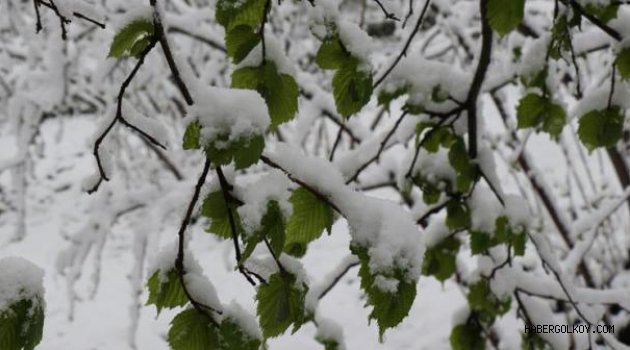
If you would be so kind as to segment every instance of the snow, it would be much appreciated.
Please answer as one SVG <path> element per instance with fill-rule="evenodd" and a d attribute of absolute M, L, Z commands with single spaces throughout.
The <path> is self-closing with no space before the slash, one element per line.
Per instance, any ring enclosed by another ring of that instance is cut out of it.
<path fill-rule="evenodd" d="M 273 200 L 277 202 L 286 220 L 292 213 L 292 206 L 289 201 L 291 193 L 289 190 L 290 181 L 286 175 L 278 170 L 272 170 L 257 181 L 244 188 L 237 189 L 237 197 L 241 199 L 245 204 L 241 206 L 237 209 L 243 224 L 246 233 L 251 234 L 257 231 L 261 228 L 261 222 L 263 217 L 267 212 L 268 206 L 268 202 Z"/>
<path fill-rule="evenodd" d="M 334 320 L 316 315 L 317 331 L 315 335 L 316 339 L 330 340 L 334 340 L 338 345 L 337 350 L 344 350 L 346 349 L 344 341 L 343 330 L 341 326 L 336 322 Z"/>
<path fill-rule="evenodd" d="M 289 60 L 277 38 L 268 33 L 265 33 L 265 59 L 274 62 L 279 73 L 286 74 L 292 77 L 296 77 L 296 70 L 294 64 Z M 262 54 L 262 43 L 260 43 L 253 48 L 245 58 L 234 67 L 234 71 L 246 67 L 259 67 L 262 63 L 263 59 Z"/>
<path fill-rule="evenodd" d="M 227 319 L 233 322 L 239 326 L 247 335 L 255 339 L 262 339 L 262 334 L 257 322 L 253 315 L 252 315 L 241 306 L 236 300 L 232 300 L 230 303 L 224 306 L 222 316 L 224 320 Z"/>
<path fill-rule="evenodd" d="M 468 206 L 470 210 L 471 220 L 471 229 L 477 231 L 483 232 L 492 235 L 495 231 L 495 226 L 496 220 L 500 215 L 503 208 L 493 192 L 486 186 L 480 184 L 475 187 L 468 201 Z"/>
<path fill-rule="evenodd" d="M 264 100 L 258 93 L 252 90 L 221 88 L 209 86 L 202 89 L 193 90 L 196 103 L 190 110 L 189 115 L 184 121 L 188 123 L 198 121 L 201 126 L 200 141 L 203 144 L 213 141 L 220 135 L 226 134 L 229 141 L 235 141 L 243 137 L 263 134 L 269 125 L 270 120 Z"/>
<path fill-rule="evenodd" d="M 431 106 L 431 99 L 435 88 L 439 88 L 442 91 L 448 91 L 453 98 L 459 101 L 464 101 L 468 93 L 468 89 L 470 85 L 471 77 L 469 73 L 465 73 L 452 65 L 436 61 L 428 60 L 422 56 L 415 54 L 409 54 L 405 59 L 404 57 L 384 81 L 379 91 L 393 92 L 402 87 L 410 85 L 409 102 L 414 105 L 423 105 L 426 107 Z"/>
<path fill-rule="evenodd" d="M 346 186 L 343 178 L 337 169 L 323 159 L 305 156 L 288 145 L 278 144 L 275 150 L 264 153 L 289 173 L 312 186 L 337 206 L 348 222 L 352 238 L 352 244 L 367 248 L 370 258 L 369 267 L 373 273 L 390 271 L 396 267 L 402 269 L 410 281 L 417 281 L 420 274 L 424 251 L 424 243 L 414 221 L 409 212 L 403 210 L 393 202 L 369 197 L 357 192 Z"/>
<path fill-rule="evenodd" d="M 13 304 L 22 300 L 31 300 L 33 303 L 33 307 L 38 306 L 45 307 L 44 298 L 44 288 L 43 283 L 44 271 L 40 268 L 24 258 L 18 257 L 5 257 L 0 260 L 0 315 Z"/>
<path fill-rule="evenodd" d="M 374 50 L 374 46 L 371 39 L 366 32 L 361 29 L 357 24 L 346 21 L 338 21 L 337 26 L 339 37 L 344 46 L 351 54 L 362 62 L 369 65 L 371 55 Z"/>

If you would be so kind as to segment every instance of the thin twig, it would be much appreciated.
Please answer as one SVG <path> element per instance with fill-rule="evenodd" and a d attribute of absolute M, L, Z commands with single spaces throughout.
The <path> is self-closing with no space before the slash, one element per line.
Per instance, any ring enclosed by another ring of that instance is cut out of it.
<path fill-rule="evenodd" d="M 426 0 L 425 4 L 419 17 L 411 33 L 401 51 L 394 61 L 380 78 L 374 83 L 373 87 L 374 89 L 380 85 L 399 63 L 403 56 L 406 56 L 407 50 L 409 49 L 410 45 L 417 33 L 418 33 L 424 17 L 429 6 L 431 0 Z"/>

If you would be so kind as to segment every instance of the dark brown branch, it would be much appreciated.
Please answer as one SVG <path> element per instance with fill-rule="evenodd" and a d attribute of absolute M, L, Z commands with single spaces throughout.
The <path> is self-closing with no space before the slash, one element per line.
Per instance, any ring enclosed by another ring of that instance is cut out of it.
<path fill-rule="evenodd" d="M 320 300 L 324 298 L 335 286 L 343 277 L 350 269 L 359 265 L 359 262 L 355 262 L 348 264 L 345 269 L 340 272 L 323 291 L 319 294 L 318 299 Z"/>
<path fill-rule="evenodd" d="M 178 250 L 175 262 L 175 269 L 179 277 L 182 288 L 188 299 L 196 310 L 203 314 L 207 314 L 213 322 L 216 322 L 211 315 L 206 312 L 209 311 L 215 312 L 220 314 L 221 312 L 196 300 L 189 291 L 185 282 L 186 269 L 184 264 L 185 256 L 185 233 L 200 195 L 201 190 L 204 184 L 210 168 L 210 161 L 206 159 L 202 172 L 197 181 L 191 200 L 188 205 L 187 210 L 178 231 Z"/>
<path fill-rule="evenodd" d="M 67 39 L 67 33 L 66 24 L 72 23 L 70 19 L 62 15 L 53 0 L 49 0 L 49 3 L 41 0 L 33 0 L 34 5 L 36 13 L 36 32 L 39 33 L 43 28 L 41 21 L 41 15 L 39 10 L 39 6 L 41 5 L 53 11 L 57 17 L 59 21 L 62 32 L 62 39 L 65 40 Z M 105 24 L 98 21 L 90 17 L 79 12 L 73 12 L 72 14 L 73 16 L 81 19 L 96 25 L 103 29 L 106 27 Z"/>
<path fill-rule="evenodd" d="M 398 64 L 401 60 L 406 54 L 414 38 L 419 31 L 421 25 L 424 17 L 429 6 L 431 0 L 426 0 L 425 4 L 419 17 L 411 33 L 401 51 L 392 64 L 388 68 L 382 76 L 374 83 L 373 87 L 374 89 L 379 86 Z"/>
<path fill-rule="evenodd" d="M 332 149 L 329 156 L 329 161 L 333 162 L 334 156 L 338 147 L 341 142 L 342 137 L 344 130 L 344 129 L 340 127 L 338 130 L 338 132 Z"/>
<path fill-rule="evenodd" d="M 487 14 L 487 0 L 480 0 L 482 46 L 478 65 L 471 85 L 466 103 L 468 122 L 469 148 L 469 156 L 472 160 L 477 158 L 477 100 L 491 60 L 493 33 L 488 21 Z"/>
<path fill-rule="evenodd" d="M 144 63 L 146 57 L 155 46 L 157 42 L 154 37 L 140 55 L 138 61 L 131 72 L 122 84 L 117 97 L 117 108 L 116 115 L 111 122 L 99 136 L 94 143 L 93 154 L 97 162 L 100 178 L 98 182 L 90 189 L 87 192 L 91 194 L 96 191 L 102 182 L 101 180 L 110 181 L 105 172 L 99 152 L 102 143 L 113 128 L 117 122 L 119 122 L 137 132 L 148 140 L 161 148 L 166 148 L 145 132 L 125 120 L 122 114 L 122 106 L 124 93 L 139 70 Z"/>
<path fill-rule="evenodd" d="M 577 1 L 573 0 L 559 0 L 566 6 L 571 6 L 578 14 L 587 19 L 596 26 L 613 38 L 618 41 L 624 40 L 620 33 L 603 22 L 593 15 L 587 12 Z"/>
<path fill-rule="evenodd" d="M 383 13 L 384 14 L 386 19 L 394 20 L 395 21 L 399 21 L 399 18 L 398 18 L 392 13 L 387 10 L 383 5 L 380 0 L 374 0 L 380 8 Z"/>
<path fill-rule="evenodd" d="M 242 257 L 240 247 L 238 240 L 238 232 L 234 216 L 232 210 L 230 202 L 233 198 L 231 194 L 233 187 L 227 180 L 220 166 L 217 166 L 216 170 L 223 196 L 227 210 L 228 220 L 231 232 L 233 244 L 234 246 L 238 270 L 247 280 L 253 287 L 257 284 L 250 275 L 252 275 L 252 273 L 246 269 L 243 265 Z M 253 274 L 262 282 L 265 281 L 257 275 Z"/>
<path fill-rule="evenodd" d="M 39 4 L 40 4 L 39 0 L 33 0 L 34 7 L 36 15 L 36 33 L 39 33 L 43 28 L 41 20 L 41 15 L 39 9 Z"/>

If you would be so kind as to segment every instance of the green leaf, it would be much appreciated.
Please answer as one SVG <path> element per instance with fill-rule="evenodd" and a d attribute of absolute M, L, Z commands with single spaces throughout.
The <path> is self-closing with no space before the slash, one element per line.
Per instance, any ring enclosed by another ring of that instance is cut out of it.
<path fill-rule="evenodd" d="M 17 301 L 0 313 L 0 349 L 5 350 L 33 350 L 41 341 L 43 333 L 44 319 L 45 317 L 41 299 L 37 298 L 37 300 L 28 299 Z"/>
<path fill-rule="evenodd" d="M 495 241 L 493 241 L 491 237 L 488 233 L 476 231 L 471 231 L 470 234 L 471 251 L 473 255 L 480 254 L 486 252 L 487 250 L 495 245 Z"/>
<path fill-rule="evenodd" d="M 556 20 L 552 29 L 552 38 L 551 43 L 549 49 L 549 54 L 551 58 L 555 59 L 559 59 L 562 57 L 563 53 L 569 51 L 571 48 L 571 38 L 569 29 L 569 25 L 566 14 L 561 16 L 558 16 Z"/>
<path fill-rule="evenodd" d="M 564 110 L 560 105 L 554 104 L 546 98 L 532 93 L 523 97 L 519 103 L 517 110 L 518 128 L 538 127 L 540 125 L 545 132 L 549 133 L 552 138 L 558 138 L 566 122 L 566 114 Z"/>
<path fill-rule="evenodd" d="M 221 324 L 219 334 L 219 345 L 218 349 L 233 350 L 259 350 L 261 343 L 260 339 L 254 338 L 252 337 L 237 324 L 229 319 L 224 319 Z"/>
<path fill-rule="evenodd" d="M 130 52 L 134 51 L 137 54 L 139 47 L 133 48 L 141 40 L 152 37 L 154 31 L 153 24 L 149 19 L 139 17 L 130 22 L 117 32 L 113 39 L 108 56 L 116 58 L 121 58 L 125 56 L 134 55 Z M 146 48 L 147 42 L 143 49 Z"/>
<path fill-rule="evenodd" d="M 350 54 L 345 48 L 338 36 L 333 36 L 325 39 L 319 49 L 316 56 L 316 63 L 323 69 L 339 69 L 349 60 Z"/>
<path fill-rule="evenodd" d="M 287 237 L 285 247 L 295 243 L 308 243 L 320 237 L 324 229 L 330 232 L 333 221 L 333 212 L 331 207 L 325 202 L 306 189 L 301 187 L 295 190 L 292 194 L 290 200 L 294 211 L 287 221 Z"/>
<path fill-rule="evenodd" d="M 383 106 L 388 108 L 392 101 L 403 95 L 407 94 L 410 88 L 410 85 L 406 85 L 399 87 L 392 91 L 388 91 L 387 89 L 382 89 L 379 94 L 377 101 L 379 106 Z"/>
<path fill-rule="evenodd" d="M 460 247 L 460 243 L 458 239 L 454 237 L 448 237 L 435 246 L 427 249 L 424 258 L 422 272 L 425 275 L 433 276 L 437 279 L 442 282 L 448 279 L 455 273 L 456 267 L 456 257 Z"/>
<path fill-rule="evenodd" d="M 454 350 L 485 350 L 485 340 L 482 338 L 483 330 L 477 322 L 470 322 L 470 321 L 465 324 L 461 324 L 454 327 L 451 333 L 450 340 L 451 348 Z"/>
<path fill-rule="evenodd" d="M 228 0 L 218 0 L 216 4 L 215 15 L 216 20 L 226 29 L 226 32 L 240 25 L 245 25 L 254 28 L 258 28 L 263 20 L 266 0 L 244 0 L 240 1 Z"/>
<path fill-rule="evenodd" d="M 522 22 L 524 14 L 524 8 L 525 0 L 487 0 L 487 16 L 489 24 L 499 35 L 504 36 L 516 28 Z"/>
<path fill-rule="evenodd" d="M 245 67 L 237 70 L 232 73 L 232 88 L 238 88 L 256 90 L 266 101 L 271 121 L 271 127 L 274 128 L 283 123 L 293 119 L 298 109 L 298 87 L 293 77 L 287 74 L 279 73 L 274 62 L 269 61 L 265 61 L 260 67 Z"/>
<path fill-rule="evenodd" d="M 225 199 L 221 190 L 219 190 L 208 194 L 204 200 L 201 213 L 204 216 L 211 219 L 211 224 L 207 231 L 215 234 L 221 238 L 226 239 L 232 239 L 232 231 L 229 220 L 228 211 L 228 207 L 226 204 Z M 238 203 L 234 200 L 230 200 L 229 205 L 238 233 L 242 231 L 241 227 L 240 218 L 236 209 L 238 208 Z"/>
<path fill-rule="evenodd" d="M 439 200 L 441 196 L 441 191 L 434 185 L 429 182 L 425 181 L 421 187 L 423 196 L 423 200 L 427 205 L 436 204 Z"/>
<path fill-rule="evenodd" d="M 457 137 L 457 140 L 451 147 L 448 154 L 449 162 L 456 172 L 457 176 L 456 181 L 456 186 L 458 191 L 463 193 L 468 191 L 473 182 L 476 180 L 476 167 L 471 162 L 465 145 L 463 139 Z"/>
<path fill-rule="evenodd" d="M 613 106 L 612 108 L 604 110 L 595 110 L 588 113 L 580 118 L 578 132 L 579 137 L 583 144 L 591 151 L 600 147 L 614 147 L 622 136 L 624 117 L 623 112 L 621 108 L 617 106 Z"/>
<path fill-rule="evenodd" d="M 257 34 L 253 28 L 247 25 L 239 25 L 226 33 L 226 47 L 228 55 L 231 57 L 234 64 L 241 62 L 260 41 L 260 35 Z"/>
<path fill-rule="evenodd" d="M 630 79 L 630 47 L 626 47 L 619 52 L 615 61 L 616 66 L 619 73 L 624 79 Z"/>
<path fill-rule="evenodd" d="M 407 316 L 416 296 L 416 283 L 409 282 L 404 271 L 397 269 L 381 276 L 385 278 L 397 280 L 398 284 L 396 292 L 384 291 L 379 288 L 375 283 L 377 276 L 372 274 L 369 265 L 369 256 L 366 249 L 361 247 L 351 246 L 351 251 L 360 259 L 360 266 L 359 275 L 361 279 L 361 287 L 365 292 L 367 296 L 367 303 L 373 307 L 369 317 L 377 321 L 379 328 L 379 337 L 381 341 L 384 334 L 387 329 L 395 327 Z"/>
<path fill-rule="evenodd" d="M 244 169 L 258 162 L 263 152 L 265 145 L 264 137 L 261 135 L 254 135 L 249 138 L 242 138 L 232 145 L 235 167 L 237 170 Z"/>
<path fill-rule="evenodd" d="M 183 139 L 183 149 L 186 150 L 193 149 L 197 149 L 201 147 L 199 143 L 201 126 L 196 120 L 187 126 Z"/>
<path fill-rule="evenodd" d="M 246 240 L 245 250 L 242 255 L 242 262 L 244 262 L 253 252 L 257 244 L 268 238 L 271 248 L 276 256 L 279 256 L 283 249 L 285 244 L 286 236 L 285 228 L 286 226 L 286 221 L 280 208 L 278 202 L 274 200 L 270 200 L 267 204 L 267 210 L 261 220 L 261 228 L 257 231 L 250 234 Z"/>
<path fill-rule="evenodd" d="M 471 310 L 476 311 L 480 322 L 487 326 L 489 326 L 493 324 L 496 317 L 504 314 L 510 310 L 511 299 L 508 297 L 503 300 L 498 299 L 492 292 L 487 279 L 482 279 L 477 282 L 470 285 L 467 297 L 468 303 Z"/>
<path fill-rule="evenodd" d="M 219 331 L 209 316 L 201 313 L 194 309 L 190 308 L 180 313 L 172 320 L 170 329 L 168 333 L 168 342 L 172 350 L 214 350 L 219 349 Z"/>
<path fill-rule="evenodd" d="M 276 337 L 284 333 L 290 325 L 294 324 L 294 331 L 302 325 L 305 315 L 304 300 L 307 289 L 305 285 L 300 286 L 296 286 L 296 277 L 286 272 L 281 272 L 273 275 L 269 278 L 268 283 L 260 286 L 257 293 L 257 311 L 264 338 Z"/>
<path fill-rule="evenodd" d="M 589 3 L 584 6 L 585 11 L 590 14 L 602 21 L 603 23 L 607 23 L 612 20 L 616 18 L 618 14 L 619 4 L 601 4 Z"/>
<path fill-rule="evenodd" d="M 454 230 L 464 229 L 470 226 L 471 220 L 470 215 L 470 211 L 467 205 L 463 202 L 454 199 L 449 201 L 446 207 L 447 213 L 446 223 L 449 229 Z"/>
<path fill-rule="evenodd" d="M 372 93 L 372 88 L 373 80 L 372 73 L 365 70 L 361 67 L 358 59 L 352 57 L 341 66 L 336 72 L 332 80 L 333 91 L 337 112 L 346 118 L 360 111 L 370 100 Z"/>
<path fill-rule="evenodd" d="M 185 305 L 188 301 L 188 299 L 183 289 L 178 274 L 174 268 L 166 272 L 165 276 L 161 276 L 161 271 L 157 271 L 149 278 L 148 282 L 149 296 L 146 305 L 155 305 L 159 314 L 163 308 L 172 308 Z"/>

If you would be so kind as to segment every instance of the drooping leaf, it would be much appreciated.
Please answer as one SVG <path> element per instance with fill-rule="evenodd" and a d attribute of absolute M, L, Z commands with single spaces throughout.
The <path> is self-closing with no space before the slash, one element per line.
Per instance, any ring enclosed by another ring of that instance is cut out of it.
<path fill-rule="evenodd" d="M 346 50 L 338 36 L 332 36 L 324 40 L 317 53 L 316 57 L 316 61 L 320 68 L 325 69 L 340 69 L 349 59 L 350 53 Z"/>
<path fill-rule="evenodd" d="M 236 64 L 242 61 L 260 41 L 260 35 L 257 34 L 253 28 L 247 25 L 238 25 L 226 33 L 226 47 L 228 55 L 232 58 L 232 62 Z"/>
<path fill-rule="evenodd" d="M 174 268 L 162 275 L 161 271 L 155 271 L 148 281 L 149 296 L 146 305 L 155 305 L 158 313 L 158 315 L 163 308 L 172 308 L 185 305 L 188 301 L 188 299 L 183 289 L 178 275 Z"/>
<path fill-rule="evenodd" d="M 304 188 L 298 188 L 292 194 L 290 200 L 293 207 L 293 212 L 287 222 L 287 233 L 286 246 L 296 243 L 302 243 L 306 244 L 320 237 L 324 230 L 330 231 L 333 221 L 333 211 L 329 205 Z"/>
<path fill-rule="evenodd" d="M 236 323 L 231 321 L 230 319 L 223 319 L 219 332 L 219 343 L 220 345 L 218 349 L 225 350 L 258 350 L 261 344 L 261 340 L 251 336 Z"/>
<path fill-rule="evenodd" d="M 269 278 L 268 283 L 260 286 L 257 293 L 257 313 L 259 317 L 259 321 L 263 334 L 265 338 L 277 337 L 285 332 L 289 326 L 294 325 L 294 331 L 302 325 L 305 315 L 304 300 L 307 289 L 305 285 L 299 286 L 296 285 L 296 277 L 286 272 L 281 272 L 273 275 Z"/>
<path fill-rule="evenodd" d="M 617 17 L 619 8 L 619 4 L 611 3 L 607 4 L 588 3 L 584 6 L 584 10 L 591 15 L 592 15 L 602 21 L 603 23 L 607 23 Z"/>
<path fill-rule="evenodd" d="M 433 276 L 440 281 L 445 281 L 453 275 L 456 269 L 456 257 L 460 247 L 460 243 L 458 239 L 454 237 L 448 237 L 438 244 L 426 250 L 423 263 L 423 274 L 426 275 Z"/>
<path fill-rule="evenodd" d="M 41 300 L 24 299 L 13 303 L 0 313 L 0 349 L 7 350 L 33 350 L 41 341 L 43 333 L 44 320 L 45 316 Z"/>
<path fill-rule="evenodd" d="M 257 231 L 249 235 L 246 241 L 245 249 L 242 255 L 242 263 L 252 254 L 257 244 L 261 242 L 267 237 L 269 240 L 270 246 L 276 256 L 279 256 L 284 247 L 286 239 L 286 221 L 277 201 L 271 199 L 267 204 L 267 210 L 261 220 L 261 228 Z"/>
<path fill-rule="evenodd" d="M 201 126 L 197 121 L 196 121 L 189 124 L 186 129 L 183 139 L 183 149 L 186 150 L 193 149 L 197 149 L 201 147 L 199 143 Z"/>
<path fill-rule="evenodd" d="M 563 108 L 559 105 L 552 103 L 548 98 L 532 93 L 523 97 L 519 103 L 517 110 L 518 128 L 540 127 L 544 131 L 550 134 L 551 138 L 557 138 L 562 131 L 566 122 L 566 113 Z"/>
<path fill-rule="evenodd" d="M 358 59 L 353 57 L 344 63 L 336 72 L 333 78 L 333 94 L 335 101 L 337 112 L 344 117 L 348 117 L 360 111 L 369 101 L 371 97 L 373 80 L 372 73 L 363 68 Z"/>
<path fill-rule="evenodd" d="M 581 117 L 579 121 L 578 135 L 583 144 L 591 151 L 600 147 L 612 147 L 618 142 L 622 135 L 624 118 L 623 112 L 619 106 L 613 106 L 612 108 L 603 110 L 595 110 L 588 113 Z"/>
<path fill-rule="evenodd" d="M 152 36 L 154 31 L 153 24 L 149 19 L 140 17 L 131 21 L 116 33 L 112 42 L 108 56 L 116 58 L 120 58 L 131 55 L 132 51 L 137 53 L 143 51 L 148 44 L 148 41 L 142 40 Z M 133 47 L 140 42 L 145 43 L 144 47 Z"/>
<path fill-rule="evenodd" d="M 265 61 L 260 67 L 245 67 L 237 70 L 232 73 L 232 88 L 238 88 L 255 90 L 262 96 L 266 102 L 271 120 L 271 127 L 275 128 L 279 125 L 292 119 L 295 115 L 298 109 L 298 87 L 293 77 L 283 73 L 278 72 L 277 68 L 274 62 L 270 61 Z"/>
<path fill-rule="evenodd" d="M 447 213 L 446 223 L 449 229 L 453 230 L 457 230 L 466 228 L 470 226 L 471 219 L 470 215 L 470 211 L 467 205 L 463 202 L 454 199 L 449 201 L 446 207 Z"/>
<path fill-rule="evenodd" d="M 260 27 L 264 14 L 266 0 L 244 0 L 240 1 L 228 0 L 218 0 L 216 4 L 215 15 L 216 20 L 226 29 L 226 32 L 240 25 L 245 25 L 254 28 Z"/>
<path fill-rule="evenodd" d="M 477 322 L 469 321 L 469 322 L 455 326 L 451 333 L 450 340 L 451 348 L 454 350 L 485 350 L 485 341 L 482 336 L 483 330 Z"/>
<path fill-rule="evenodd" d="M 234 164 L 236 169 L 244 169 L 258 162 L 263 152 L 265 145 L 264 137 L 261 135 L 253 135 L 252 137 L 246 138 L 241 138 L 230 147 L 234 150 L 233 160 L 234 158 Z"/>
<path fill-rule="evenodd" d="M 516 28 L 522 22 L 524 14 L 524 8 L 525 0 L 511 0 L 507 1 L 503 0 L 487 0 L 487 15 L 488 21 L 493 30 L 497 32 L 499 35 L 504 36 Z"/>
<path fill-rule="evenodd" d="M 359 275 L 361 279 L 361 287 L 365 292 L 367 296 L 367 303 L 373 307 L 369 317 L 377 321 L 379 328 L 379 337 L 381 341 L 384 334 L 387 329 L 395 327 L 407 316 L 416 296 L 416 284 L 408 280 L 404 270 L 396 269 L 390 273 L 380 275 L 381 278 L 385 278 L 396 281 L 397 286 L 395 292 L 388 290 L 383 290 L 375 283 L 378 276 L 373 274 L 370 270 L 367 249 L 359 247 L 352 246 L 351 251 L 360 259 L 360 264 Z"/>
<path fill-rule="evenodd" d="M 180 312 L 172 321 L 168 334 L 168 342 L 172 350 L 215 350 L 220 349 L 219 344 L 219 331 L 208 315 L 203 314 L 192 308 Z"/>
<path fill-rule="evenodd" d="M 215 234 L 224 239 L 232 239 L 232 230 L 229 219 L 228 210 L 224 196 L 221 190 L 207 194 L 202 206 L 202 215 L 211 219 L 211 224 L 207 231 Z M 236 227 L 238 232 L 241 233 L 241 221 L 237 210 L 238 204 L 234 199 L 229 202 L 229 207 Z"/>
<path fill-rule="evenodd" d="M 630 46 L 621 50 L 617 55 L 615 62 L 618 71 L 621 77 L 625 79 L 630 80 Z"/>

